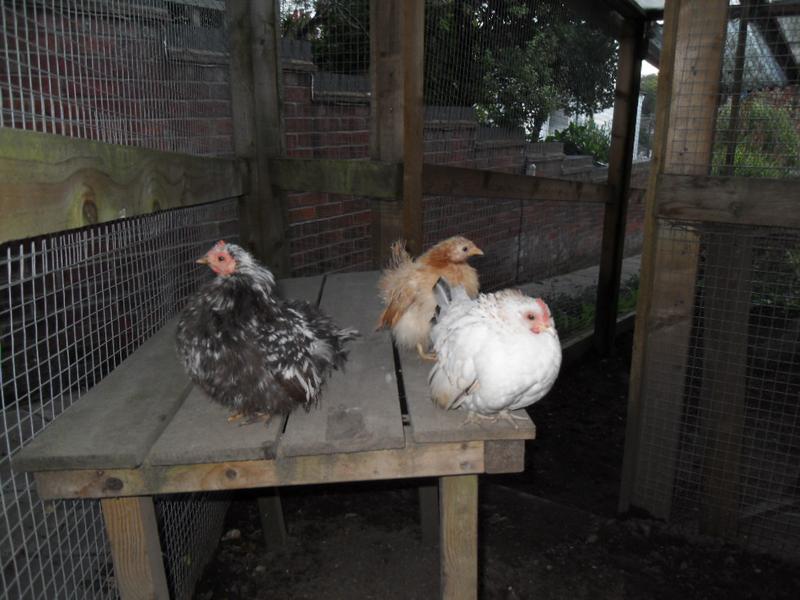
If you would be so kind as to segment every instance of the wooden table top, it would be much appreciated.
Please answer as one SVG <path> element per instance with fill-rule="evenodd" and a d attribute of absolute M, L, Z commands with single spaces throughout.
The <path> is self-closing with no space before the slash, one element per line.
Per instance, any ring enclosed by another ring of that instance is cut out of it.
<path fill-rule="evenodd" d="M 344 371 L 336 371 L 325 387 L 318 407 L 308 412 L 297 410 L 286 418 L 242 426 L 227 421 L 229 410 L 211 401 L 202 391 L 191 384 L 179 362 L 174 347 L 175 319 L 154 335 L 13 458 L 14 470 L 49 475 L 48 481 L 55 482 L 57 472 L 82 473 L 82 483 L 68 488 L 53 486 L 49 497 L 122 495 L 108 481 L 108 473 L 116 471 L 121 480 L 141 491 L 169 491 L 150 477 L 180 468 L 206 464 L 204 474 L 236 462 L 240 474 L 252 466 L 243 461 L 261 461 L 261 468 L 276 470 L 271 477 L 279 484 L 306 483 L 316 478 L 312 473 L 306 478 L 284 472 L 301 458 L 364 453 L 361 468 L 367 468 L 371 460 L 400 459 L 402 451 L 413 449 L 420 457 L 435 450 L 430 444 L 441 444 L 440 451 L 475 448 L 490 440 L 523 440 L 535 437 L 535 427 L 529 419 L 514 427 L 505 420 L 464 425 L 465 412 L 441 410 L 431 402 L 427 380 L 431 364 L 412 354 L 400 353 L 396 364 L 389 332 L 373 330 L 381 308 L 377 293 L 378 271 L 284 280 L 281 285 L 283 296 L 316 302 L 341 326 L 357 327 L 363 337 L 349 344 L 350 354 Z M 180 488 L 220 489 L 198 481 Z M 415 465 L 406 465 L 397 476 L 413 476 Z M 355 465 L 359 455 L 342 460 L 341 465 Z M 353 471 L 353 478 L 382 478 L 378 472 L 368 477 Z M 471 472 L 483 472 L 485 465 L 472 465 Z M 148 476 L 130 470 L 151 470 Z M 398 390 L 404 389 L 404 403 Z"/>

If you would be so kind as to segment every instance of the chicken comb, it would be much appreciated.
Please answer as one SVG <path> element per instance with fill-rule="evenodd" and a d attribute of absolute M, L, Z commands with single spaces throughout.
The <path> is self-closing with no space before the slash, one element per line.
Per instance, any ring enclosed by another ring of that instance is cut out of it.
<path fill-rule="evenodd" d="M 536 298 L 535 300 L 536 304 L 540 307 L 545 315 L 549 317 L 551 314 L 549 308 L 545 302 L 540 298 Z"/>
<path fill-rule="evenodd" d="M 214 249 L 218 249 L 223 247 L 227 245 L 225 241 L 224 240 L 220 240 L 214 245 Z"/>

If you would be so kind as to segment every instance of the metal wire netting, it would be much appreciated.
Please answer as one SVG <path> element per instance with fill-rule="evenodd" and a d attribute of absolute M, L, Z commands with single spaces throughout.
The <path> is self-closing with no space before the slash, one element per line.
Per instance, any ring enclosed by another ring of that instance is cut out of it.
<path fill-rule="evenodd" d="M 697 165 L 710 167 L 710 174 L 776 178 L 800 177 L 800 44 L 800 10 L 771 2 L 751 0 L 731 3 L 722 34 L 724 41 L 721 64 L 688 60 L 683 62 L 683 72 L 675 75 L 693 83 L 674 90 L 672 101 L 686 117 L 671 130 L 670 151 L 676 158 L 670 170 L 697 174 Z M 679 42 L 678 54 L 689 56 L 705 52 L 710 43 L 709 33 L 719 27 L 701 3 L 685 9 L 693 11 Z M 711 136 L 713 140 L 711 156 L 697 154 L 699 136 Z M 716 97 L 717 108 L 711 124 L 707 122 L 707 95 L 712 92 Z M 719 82 L 714 91 L 709 89 L 708 82 Z"/>
<path fill-rule="evenodd" d="M 3 429 L 0 433 L 0 502 L 3 510 L 0 525 L 0 596 L 7 598 L 108 598 L 117 596 L 99 503 L 91 501 L 39 501 L 32 476 L 13 471 L 14 455 L 174 315 L 206 275 L 192 261 L 221 237 L 236 239 L 238 230 L 237 200 L 220 202 L 0 245 L 0 368 Z M 166 561 L 177 597 L 185 597 L 193 580 L 186 570 L 200 568 L 213 549 L 204 537 L 220 518 L 219 504 L 206 504 L 204 496 L 196 494 L 177 502 L 157 501 L 167 548 Z"/>
<path fill-rule="evenodd" d="M 283 110 L 287 156 L 298 158 L 365 159 L 369 158 L 371 84 L 370 77 L 369 0 L 281 0 Z M 321 193 L 288 193 L 287 199 L 290 228 L 289 239 L 292 274 L 296 276 L 346 270 L 363 270 L 372 268 L 371 245 L 372 226 L 371 207 L 368 199 L 350 195 Z"/>
<path fill-rule="evenodd" d="M 202 155 L 229 155 L 233 154 L 229 80 L 229 63 L 224 26 L 224 1 L 216 0 L 13 0 L 0 6 L 3 59 L 0 64 L 0 127 L 24 129 L 120 144 Z"/>
<path fill-rule="evenodd" d="M 662 227 L 659 245 L 681 269 L 662 274 L 655 294 L 669 294 L 669 287 L 695 284 L 689 291 L 688 321 L 673 313 L 658 336 L 657 359 L 648 359 L 646 395 L 643 410 L 639 465 L 633 503 L 699 530 L 736 540 L 753 549 L 800 560 L 800 387 L 800 231 L 673 222 Z"/>

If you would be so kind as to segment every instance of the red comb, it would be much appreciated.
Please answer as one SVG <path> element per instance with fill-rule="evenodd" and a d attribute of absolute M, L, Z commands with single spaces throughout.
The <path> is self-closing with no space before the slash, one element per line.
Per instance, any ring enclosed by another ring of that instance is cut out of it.
<path fill-rule="evenodd" d="M 535 301 L 537 304 L 542 310 L 544 314 L 549 316 L 550 314 L 549 308 L 545 302 L 540 298 L 536 298 Z"/>
<path fill-rule="evenodd" d="M 226 242 L 223 240 L 219 240 L 214 246 L 214 248 L 220 248 L 226 245 Z"/>

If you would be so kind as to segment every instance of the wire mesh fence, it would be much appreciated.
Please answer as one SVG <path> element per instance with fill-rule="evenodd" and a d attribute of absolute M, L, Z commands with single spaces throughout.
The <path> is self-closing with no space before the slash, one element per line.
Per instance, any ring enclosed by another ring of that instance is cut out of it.
<path fill-rule="evenodd" d="M 710 174 L 777 178 L 800 177 L 800 50 L 800 16 L 796 8 L 781 7 L 778 3 L 751 0 L 730 3 L 721 33 L 724 40 L 720 61 L 683 61 L 680 79 L 693 82 L 674 91 L 672 101 L 687 117 L 671 131 L 670 149 L 677 158 L 672 169 L 676 173 L 695 168 L 699 164 L 710 167 Z M 686 9 L 691 12 L 679 42 L 679 54 L 690 56 L 706 53 L 720 25 L 715 16 L 700 3 Z M 713 146 L 710 161 L 695 151 L 698 135 L 712 136 Z M 708 93 L 716 98 L 716 110 L 709 125 L 707 120 Z"/>
<path fill-rule="evenodd" d="M 662 228 L 659 244 L 670 251 L 677 262 L 693 264 L 681 274 L 663 274 L 664 287 L 691 284 L 692 305 L 689 322 L 661 338 L 657 360 L 647 362 L 648 383 L 640 445 L 641 461 L 634 494 L 638 505 L 662 508 L 662 515 L 705 532 L 729 537 L 757 551 L 765 551 L 800 560 L 800 406 L 798 402 L 800 384 L 800 232 L 793 230 L 671 222 Z"/>
<path fill-rule="evenodd" d="M 364 159 L 369 157 L 371 81 L 370 77 L 369 0 L 281 0 L 283 104 L 287 156 L 297 158 Z M 290 257 L 293 276 L 348 270 L 371 269 L 371 209 L 369 200 L 351 195 L 320 193 L 288 193 Z"/>
<path fill-rule="evenodd" d="M 18 242 L 0 245 L 0 363 L 2 414 L 0 469 L 0 499 L 3 516 L 0 525 L 0 596 L 8 598 L 116 598 L 112 567 L 98 503 L 90 501 L 40 502 L 31 476 L 13 471 L 14 455 L 174 315 L 206 275 L 192 263 L 219 238 L 236 239 L 238 230 L 237 201 L 230 200 Z M 199 569 L 214 547 L 203 538 L 220 518 L 222 504 L 209 502 L 200 494 L 174 501 L 162 500 L 156 503 L 168 541 L 165 559 L 171 573 L 175 597 L 187 597 L 194 577 L 188 571 Z"/>
<path fill-rule="evenodd" d="M 224 25 L 224 2 L 219 0 L 14 0 L 0 5 L 3 59 L 0 64 L 0 126 L 199 155 L 229 155 L 233 154 L 228 59 Z"/>

